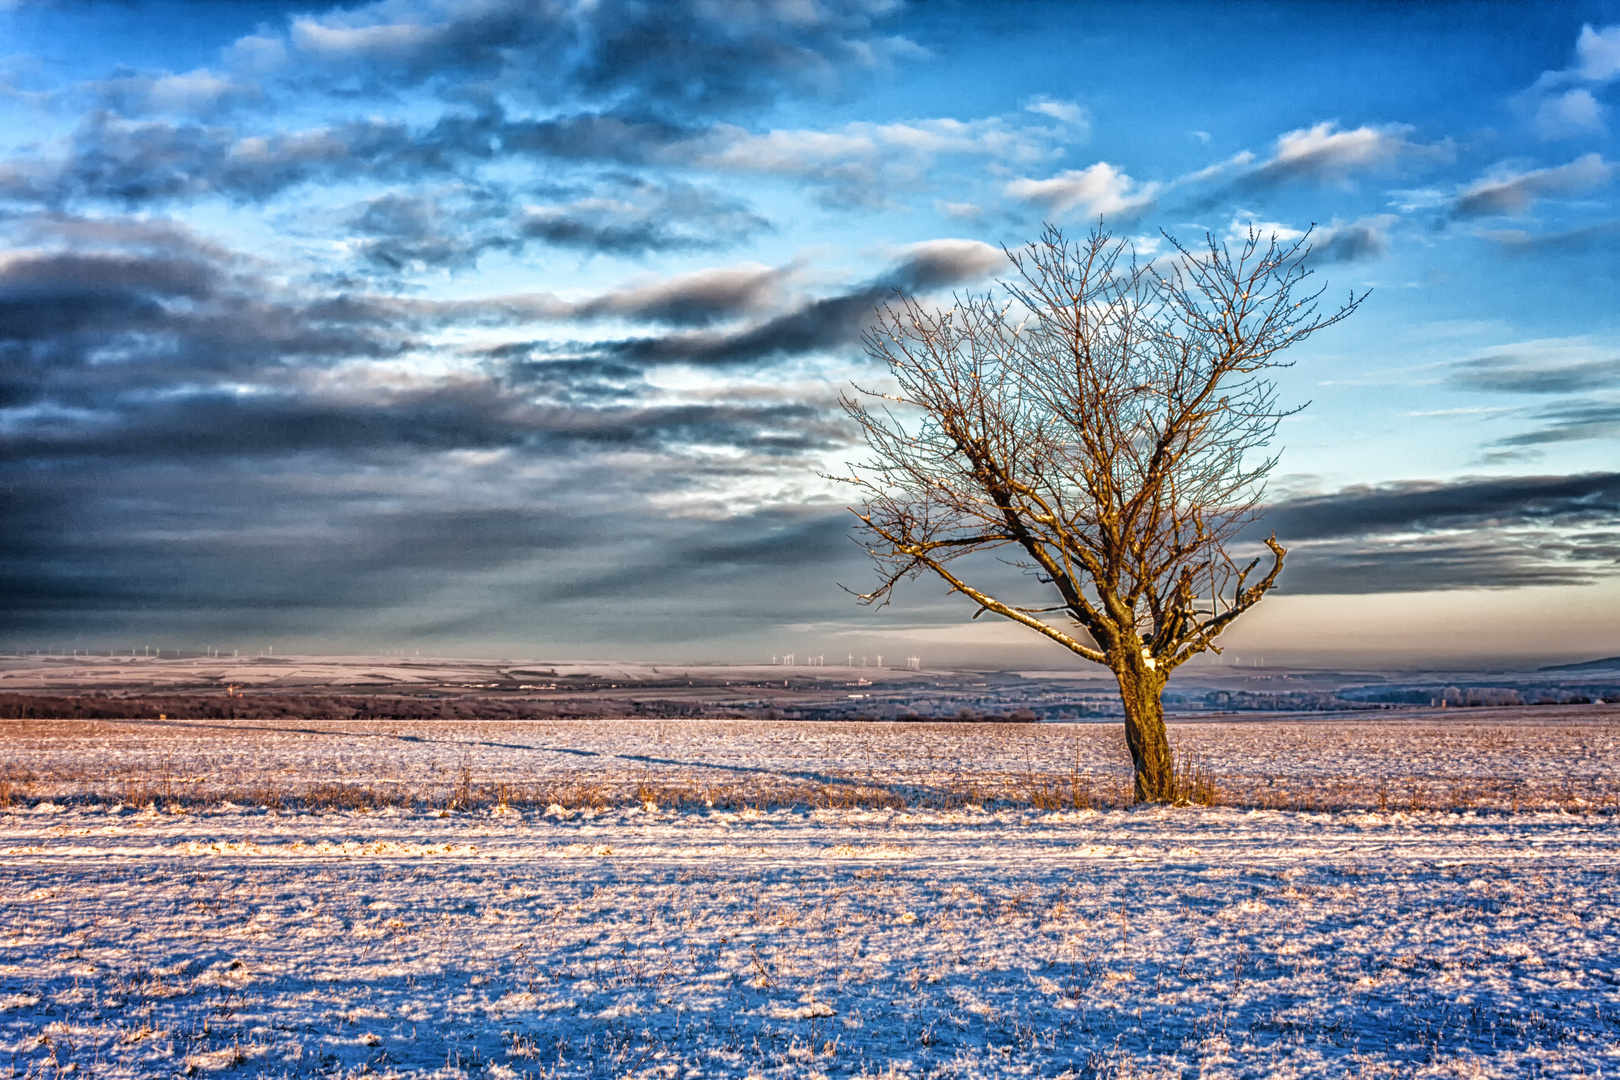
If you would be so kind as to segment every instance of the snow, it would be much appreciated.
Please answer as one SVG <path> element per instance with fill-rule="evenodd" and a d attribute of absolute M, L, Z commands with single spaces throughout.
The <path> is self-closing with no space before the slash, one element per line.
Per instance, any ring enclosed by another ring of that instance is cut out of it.
<path fill-rule="evenodd" d="M 0 816 L 0 1070 L 15 1076 L 293 1075 L 512 1076 L 1589 1076 L 1620 1071 L 1620 818 L 1604 809 L 1616 724 L 1564 723 L 1202 725 L 1179 730 L 1234 786 L 1356 779 L 1363 793 L 1422 780 L 1431 792 L 1517 791 L 1521 808 L 1287 810 L 1226 807 L 1056 809 L 924 797 L 983 772 L 1005 794 L 1037 775 L 1119 778 L 1117 729 L 1099 728 L 613 722 L 491 725 L 7 722 L 1 725 L 13 802 Z M 409 788 L 416 801 L 369 810 L 265 809 L 249 792 L 335 782 Z M 844 782 L 911 796 L 902 804 L 817 808 L 787 796 Z M 453 799 L 466 786 L 514 785 L 515 799 Z M 730 800 L 637 798 L 656 790 L 756 795 Z M 170 797 L 123 801 L 133 784 Z M 585 787 L 593 798 L 544 797 Z"/>

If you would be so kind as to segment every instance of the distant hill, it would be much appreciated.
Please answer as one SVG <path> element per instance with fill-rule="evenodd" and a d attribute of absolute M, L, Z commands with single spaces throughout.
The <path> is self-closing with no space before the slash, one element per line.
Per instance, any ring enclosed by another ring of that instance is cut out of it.
<path fill-rule="evenodd" d="M 1557 671 L 1587 671 L 1613 669 L 1620 669 L 1620 656 L 1571 664 L 1547 666 L 1542 667 L 1537 670 L 1550 672 Z"/>

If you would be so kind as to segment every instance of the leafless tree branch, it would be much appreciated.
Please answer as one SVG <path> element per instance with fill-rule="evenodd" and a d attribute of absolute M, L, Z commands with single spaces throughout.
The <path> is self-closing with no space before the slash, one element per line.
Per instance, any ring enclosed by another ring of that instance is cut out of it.
<path fill-rule="evenodd" d="M 943 309 L 898 292 L 863 337 L 868 354 L 886 366 L 899 392 L 857 390 L 842 401 L 873 453 L 848 479 L 865 501 L 857 516 L 880 579 L 862 602 L 886 605 L 900 580 L 935 575 L 988 611 L 1018 623 L 1115 672 L 1120 681 L 1141 798 L 1161 798 L 1169 764 L 1145 759 L 1132 735 L 1134 714 L 1163 735 L 1159 695 L 1171 670 L 1214 645 L 1217 636 L 1275 586 L 1287 551 L 1272 536 L 1268 571 L 1251 582 L 1259 560 L 1240 567 L 1228 550 L 1240 530 L 1253 520 L 1275 456 L 1265 453 L 1281 420 L 1296 410 L 1280 407 L 1271 371 L 1288 365 L 1279 354 L 1353 313 L 1366 297 L 1355 296 L 1328 314 L 1318 309 L 1322 289 L 1310 290 L 1308 237 L 1286 244 L 1251 231 L 1236 249 L 1211 237 L 1195 250 L 1167 236 L 1172 254 L 1150 263 L 1100 227 L 1075 242 L 1050 225 L 1037 241 L 1007 253 L 1013 272 L 993 293 L 957 296 Z M 1011 605 L 969 584 L 953 566 L 963 556 L 1002 548 L 1016 549 L 1020 566 L 1058 594 L 1056 606 Z M 1059 610 L 1069 617 L 1067 629 L 1036 617 Z"/>

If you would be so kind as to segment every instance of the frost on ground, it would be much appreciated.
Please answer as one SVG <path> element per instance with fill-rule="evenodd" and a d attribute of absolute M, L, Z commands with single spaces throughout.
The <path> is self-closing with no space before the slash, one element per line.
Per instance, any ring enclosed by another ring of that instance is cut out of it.
<path fill-rule="evenodd" d="M 368 811 L 238 805 L 196 798 L 132 805 L 98 791 L 128 782 L 111 765 L 144 758 L 195 794 L 199 761 L 239 773 L 207 780 L 236 789 L 344 778 L 435 785 L 426 768 L 514 769 L 529 754 L 529 783 L 558 784 L 568 773 L 544 755 L 583 760 L 602 790 L 620 790 L 655 759 L 703 768 L 691 728 L 649 724 L 417 729 L 385 739 L 298 722 L 297 729 L 217 728 L 181 739 L 133 725 L 7 727 L 11 771 L 29 773 L 0 817 L 0 1076 L 334 1075 L 507 1076 L 1591 1076 L 1620 1071 L 1620 818 L 1606 812 L 1472 810 L 1068 809 L 949 807 L 731 809 L 690 804 L 387 806 Z M 846 776 L 893 788 L 963 765 L 974 752 L 1011 776 L 1044 736 L 1075 757 L 1075 731 L 941 733 L 830 725 L 758 739 L 739 724 L 707 735 L 718 768 Z M 1526 732 L 1478 730 L 1479 752 L 1431 767 L 1481 782 L 1521 784 L 1610 743 L 1612 727 L 1541 725 L 1542 755 L 1506 775 Z M 1375 724 L 1355 732 L 1353 754 L 1319 731 L 1324 758 L 1410 778 L 1398 751 L 1412 733 L 1395 723 L 1379 756 Z M 1283 725 L 1248 725 L 1243 739 L 1288 743 Z"/>

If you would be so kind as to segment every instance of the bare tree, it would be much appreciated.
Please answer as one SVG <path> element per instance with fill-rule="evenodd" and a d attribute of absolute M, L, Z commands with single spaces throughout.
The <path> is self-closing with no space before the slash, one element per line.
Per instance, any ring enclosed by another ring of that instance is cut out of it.
<path fill-rule="evenodd" d="M 961 297 L 942 310 L 900 294 L 863 338 L 869 355 L 887 364 L 899 393 L 846 395 L 842 405 L 865 432 L 874 456 L 845 479 L 863 490 L 860 530 L 881 580 L 861 601 L 886 605 L 902 578 L 934 574 L 986 611 L 1021 624 L 1114 673 L 1121 694 L 1138 801 L 1168 801 L 1174 798 L 1174 773 L 1160 698 L 1171 671 L 1198 653 L 1214 650 L 1217 636 L 1275 586 L 1286 552 L 1272 535 L 1268 567 L 1236 561 L 1229 550 L 1241 528 L 1254 520 L 1265 478 L 1277 460 L 1265 451 L 1282 417 L 1270 371 L 1287 365 L 1277 354 L 1348 315 L 1365 299 L 1354 295 L 1332 315 L 1318 314 L 1320 291 L 1307 290 L 1306 239 L 1286 244 L 1251 233 L 1235 250 L 1212 238 L 1194 252 L 1170 238 L 1168 257 L 1146 262 L 1100 227 L 1076 243 L 1049 225 L 1038 241 L 1008 253 L 1014 272 L 994 293 Z M 962 557 L 997 550 L 1045 587 L 1046 604 L 1022 607 L 985 592 L 985 577 Z"/>

